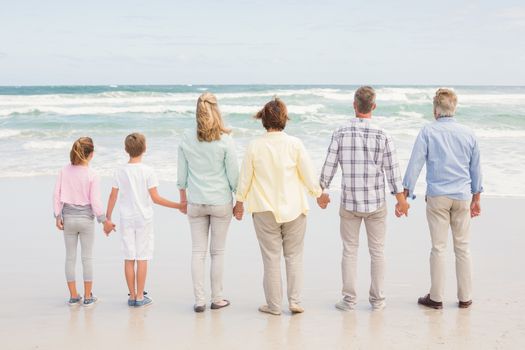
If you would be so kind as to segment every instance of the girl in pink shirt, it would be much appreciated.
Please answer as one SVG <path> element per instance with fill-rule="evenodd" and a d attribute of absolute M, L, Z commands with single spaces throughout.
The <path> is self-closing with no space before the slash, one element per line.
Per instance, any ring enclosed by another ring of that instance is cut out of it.
<path fill-rule="evenodd" d="M 93 159 L 94 147 L 92 139 L 88 137 L 82 137 L 75 141 L 70 152 L 71 164 L 64 167 L 58 175 L 54 193 L 54 212 L 57 228 L 64 231 L 64 237 L 66 252 L 65 273 L 70 294 L 69 305 L 80 305 L 82 300 L 77 291 L 75 277 L 75 267 L 78 241 L 80 238 L 81 257 L 83 268 L 84 290 L 83 306 L 92 306 L 98 299 L 92 294 L 93 274 L 93 267 L 92 260 L 94 240 L 94 217 L 99 223 L 103 223 L 105 229 L 110 230 L 115 226 L 110 221 L 106 220 L 100 198 L 100 186 L 99 179 L 95 172 L 89 168 L 89 162 Z"/>

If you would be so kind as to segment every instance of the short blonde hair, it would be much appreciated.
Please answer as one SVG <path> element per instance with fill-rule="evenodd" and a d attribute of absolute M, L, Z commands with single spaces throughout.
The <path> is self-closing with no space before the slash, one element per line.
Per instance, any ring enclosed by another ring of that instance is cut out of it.
<path fill-rule="evenodd" d="M 225 128 L 221 114 L 218 107 L 217 98 L 211 92 L 204 92 L 198 99 L 196 111 L 197 131 L 197 137 L 199 141 L 211 142 L 213 141 L 220 140 L 223 133 L 228 134 L 232 131 L 226 128 Z"/>
<path fill-rule="evenodd" d="M 356 104 L 357 111 L 365 114 L 371 112 L 372 108 L 375 103 L 375 98 L 376 96 L 375 91 L 372 87 L 368 86 L 362 86 L 356 90 L 354 97 L 354 101 Z"/>
<path fill-rule="evenodd" d="M 139 133 L 132 133 L 126 137 L 125 142 L 125 149 L 131 158 L 138 157 L 144 153 L 146 149 L 146 139 L 144 135 Z"/>
<path fill-rule="evenodd" d="M 433 99 L 433 104 L 434 112 L 436 116 L 452 116 L 456 113 L 457 99 L 457 95 L 452 89 L 441 88 L 437 90 Z"/>

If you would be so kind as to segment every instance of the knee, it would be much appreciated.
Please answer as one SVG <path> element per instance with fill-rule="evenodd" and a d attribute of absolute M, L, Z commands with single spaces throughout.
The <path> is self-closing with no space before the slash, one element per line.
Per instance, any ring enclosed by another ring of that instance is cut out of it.
<path fill-rule="evenodd" d="M 224 255 L 224 249 L 218 249 L 213 248 L 210 250 L 210 254 L 212 257 L 221 256 L 219 255 Z"/>
<path fill-rule="evenodd" d="M 457 258 L 458 257 L 469 257 L 470 255 L 470 250 L 468 244 L 456 244 L 454 247 L 454 252 Z"/>
<path fill-rule="evenodd" d="M 369 251 L 370 255 L 373 260 L 382 259 L 384 258 L 384 247 L 382 246 L 378 246 L 376 247 L 369 247 Z"/>

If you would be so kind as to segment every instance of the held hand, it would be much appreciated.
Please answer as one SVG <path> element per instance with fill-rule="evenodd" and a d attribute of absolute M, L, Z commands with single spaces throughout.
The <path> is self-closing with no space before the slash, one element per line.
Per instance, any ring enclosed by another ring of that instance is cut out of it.
<path fill-rule="evenodd" d="M 319 207 L 323 209 L 326 209 L 327 206 L 330 202 L 330 198 L 328 193 L 324 193 L 319 197 L 317 198 L 317 202 Z"/>
<path fill-rule="evenodd" d="M 473 200 L 471 203 L 470 207 L 470 211 L 471 217 L 472 218 L 479 216 L 481 214 L 481 210 L 480 201 L 478 200 Z"/>
<path fill-rule="evenodd" d="M 57 217 L 56 220 L 56 227 L 60 230 L 64 230 L 64 226 L 63 219 L 61 217 Z"/>
<path fill-rule="evenodd" d="M 240 221 L 243 217 L 244 211 L 243 202 L 236 202 L 236 203 L 233 209 L 233 214 L 236 219 Z"/>
<path fill-rule="evenodd" d="M 180 212 L 185 215 L 187 214 L 187 201 L 185 201 L 180 203 L 181 205 L 179 209 Z"/>
<path fill-rule="evenodd" d="M 109 235 L 112 231 L 116 231 L 115 229 L 116 225 L 110 220 L 108 219 L 104 222 L 104 226 L 103 229 L 106 236 L 110 236 Z"/>
<path fill-rule="evenodd" d="M 400 217 L 404 215 L 408 217 L 408 211 L 410 207 L 409 203 L 406 201 L 402 201 L 404 202 L 398 202 L 395 207 L 395 215 L 398 217 Z"/>

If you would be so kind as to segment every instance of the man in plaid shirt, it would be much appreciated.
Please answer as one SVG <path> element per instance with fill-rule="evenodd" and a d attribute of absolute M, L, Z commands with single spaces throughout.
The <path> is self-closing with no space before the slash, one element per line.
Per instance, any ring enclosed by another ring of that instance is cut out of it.
<path fill-rule="evenodd" d="M 369 301 L 374 309 L 382 309 L 386 306 L 383 292 L 384 274 L 384 247 L 386 227 L 385 175 L 392 194 L 397 195 L 396 216 L 407 215 L 409 206 L 403 193 L 402 179 L 392 139 L 380 128 L 371 122 L 372 112 L 376 107 L 374 89 L 368 86 L 362 86 L 355 92 L 354 101 L 355 118 L 351 120 L 350 125 L 340 128 L 334 132 L 320 178 L 320 184 L 323 189 L 328 189 L 338 166 L 342 168 L 342 180 L 340 216 L 340 231 L 343 244 L 342 272 L 343 286 L 343 299 L 336 304 L 337 309 L 346 310 L 354 309 L 356 302 L 356 292 L 355 288 L 356 276 L 357 254 L 361 221 L 365 223 L 371 260 L 371 283 Z M 321 198 L 318 203 L 322 208 L 326 207 L 328 201 Z"/>

